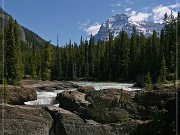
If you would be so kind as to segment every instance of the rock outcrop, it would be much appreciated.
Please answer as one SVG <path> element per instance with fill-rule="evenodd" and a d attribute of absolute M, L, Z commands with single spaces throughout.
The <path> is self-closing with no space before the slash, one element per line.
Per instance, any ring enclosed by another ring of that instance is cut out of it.
<path fill-rule="evenodd" d="M 86 95 L 85 99 L 91 103 L 91 104 L 87 109 L 87 110 L 89 117 L 99 122 L 104 123 L 110 123 L 119 122 L 128 121 L 129 118 L 134 117 L 134 115 L 137 115 L 136 104 L 133 102 L 131 93 L 127 92 L 123 90 L 113 89 L 107 89 L 105 90 L 95 91 L 90 93 Z"/>
<path fill-rule="evenodd" d="M 80 92 L 87 94 L 93 91 L 95 91 L 94 87 L 90 86 L 81 86 L 83 87 L 79 87 L 77 90 Z"/>
<path fill-rule="evenodd" d="M 65 91 L 61 93 L 58 93 L 57 96 L 57 101 L 59 102 L 59 106 L 70 111 L 74 112 L 78 114 L 82 117 L 87 117 L 88 115 L 86 109 L 90 104 L 89 102 L 85 100 L 85 94 L 80 92 L 76 90 L 77 91 Z"/>
<path fill-rule="evenodd" d="M 87 92 L 83 90 L 73 91 L 65 91 L 62 93 L 58 94 L 57 99 L 59 102 L 61 107 L 71 112 L 72 113 L 65 114 L 61 111 L 55 109 L 59 117 L 55 119 L 58 120 L 56 126 L 55 130 L 63 130 L 64 134 L 61 135 L 71 135 L 71 133 L 75 135 L 82 134 L 107 134 L 118 135 L 122 134 L 133 135 L 139 134 L 140 135 L 146 134 L 153 135 L 157 133 L 161 135 L 167 133 L 171 135 L 175 134 L 175 120 L 176 113 L 175 108 L 176 100 L 176 91 L 171 89 L 161 90 L 148 91 L 130 92 L 122 90 L 114 89 L 106 89 L 97 91 L 91 90 Z M 88 124 L 97 125 L 93 129 Z M 71 129 L 68 129 L 70 122 L 75 127 L 71 126 Z M 104 129 L 102 133 L 101 131 L 102 127 Z M 96 132 L 97 127 L 99 132 Z M 154 130 L 153 133 L 149 131 Z M 85 131 L 81 130 L 88 129 Z M 53 112 L 50 108 L 49 110 Z M 88 130 L 90 129 L 93 131 Z M 145 132 L 148 131 L 148 133 Z"/>
<path fill-rule="evenodd" d="M 132 95 L 127 92 L 122 90 L 112 89 L 106 89 L 108 90 L 92 91 L 85 94 L 78 91 L 67 91 L 60 93 L 57 95 L 57 99 L 61 107 L 73 112 L 75 112 L 80 116 L 84 118 L 93 119 L 101 123 L 109 123 L 127 121 L 132 114 L 132 117 L 137 114 L 136 105 L 132 100 L 131 96 Z"/>
<path fill-rule="evenodd" d="M 23 87 L 9 86 L 8 87 L 3 89 L 1 86 L 1 91 L 5 91 L 4 92 L 4 97 L 2 93 L 0 96 L 1 96 L 1 99 L 3 99 L 3 97 L 5 98 L 4 102 L 14 105 L 24 105 L 24 102 L 35 100 L 37 99 L 37 95 L 35 89 L 27 88 Z M 1 101 L 1 102 L 2 103 L 4 101 Z"/>
<path fill-rule="evenodd" d="M 20 83 L 20 85 L 27 88 L 31 88 L 35 89 L 39 91 L 47 91 L 62 90 L 67 90 L 72 89 L 80 87 L 79 86 L 71 82 L 59 81 L 49 81 L 33 80 L 22 80 Z"/>
<path fill-rule="evenodd" d="M 147 124 L 144 124 L 144 125 L 137 128 L 136 133 L 140 135 L 147 134 L 146 132 L 148 132 L 149 135 L 155 135 L 158 133 L 164 135 L 162 134 L 174 135 L 176 130 L 175 125 L 176 120 L 180 121 L 177 119 L 176 118 L 176 91 L 171 89 L 167 90 L 169 89 L 164 90 L 162 88 L 161 90 L 147 91 L 143 91 L 136 93 L 134 100 L 138 105 L 139 119 L 144 119 L 152 121 Z M 178 104 L 178 108 L 180 108 L 180 104 Z M 180 115 L 180 111 L 178 111 L 178 115 Z M 177 96 L 180 98 L 180 95 Z"/>
<path fill-rule="evenodd" d="M 0 104 L 0 120 L 1 118 L 0 125 L 0 135 L 49 135 L 49 132 L 51 128 L 53 122 L 51 117 L 49 113 L 42 109 L 34 108 L 30 107 L 14 106 L 6 104 Z"/>
<path fill-rule="evenodd" d="M 92 120 L 81 119 L 79 116 L 67 110 L 57 107 L 54 107 L 50 106 L 52 107 L 47 107 L 46 110 L 51 113 L 51 114 L 56 121 L 54 125 L 54 133 L 57 135 L 121 135 L 119 134 L 126 135 L 130 135 L 130 133 L 134 133 L 133 132 L 139 124 L 140 123 L 134 122 L 120 123 L 102 124 L 96 122 Z"/>
<path fill-rule="evenodd" d="M 139 110 L 141 117 L 145 117 L 150 119 L 151 118 L 156 117 L 158 115 L 165 115 L 170 113 L 171 112 L 175 112 L 173 113 L 175 114 L 176 104 L 175 102 L 176 92 L 175 90 L 157 90 L 153 91 L 143 91 L 136 93 L 134 100 L 139 106 Z M 174 115 L 174 121 L 175 119 L 175 115 Z"/>

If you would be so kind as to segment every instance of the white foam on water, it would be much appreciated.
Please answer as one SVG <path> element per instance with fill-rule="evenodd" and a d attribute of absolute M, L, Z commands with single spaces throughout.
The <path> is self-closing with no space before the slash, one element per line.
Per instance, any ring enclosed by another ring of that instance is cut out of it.
<path fill-rule="evenodd" d="M 38 91 L 37 94 L 37 100 L 33 101 L 29 101 L 24 103 L 26 105 L 46 105 L 55 104 L 55 100 L 58 92 L 59 93 L 60 93 L 64 91 L 65 90 L 57 90 L 49 92 L 45 91 L 40 91 L 42 92 Z"/>

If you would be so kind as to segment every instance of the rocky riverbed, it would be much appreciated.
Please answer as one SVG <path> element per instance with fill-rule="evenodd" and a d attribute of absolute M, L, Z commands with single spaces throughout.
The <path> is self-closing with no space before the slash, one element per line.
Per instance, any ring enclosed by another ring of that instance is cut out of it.
<path fill-rule="evenodd" d="M 18 93 L 13 95 L 13 100 L 8 99 L 8 104 L 1 104 L 1 119 L 4 121 L 1 121 L 0 126 L 5 128 L 0 130 L 1 134 L 5 133 L 5 135 L 50 135 L 121 135 L 153 135 L 166 134 L 171 135 L 175 134 L 176 110 L 176 92 L 174 88 L 164 87 L 156 88 L 152 91 L 126 91 L 122 89 L 117 89 L 109 88 L 97 91 L 92 86 L 78 86 L 73 83 L 67 82 L 57 82 L 27 81 L 28 80 L 21 82 L 20 86 L 16 87 L 9 87 L 9 93 Z M 59 106 L 46 105 L 40 106 L 34 106 L 22 105 L 22 102 L 24 102 L 38 98 L 36 94 L 32 94 L 37 91 L 46 90 L 46 91 L 61 90 L 65 90 L 61 93 L 57 94 L 56 100 L 58 101 Z M 73 88 L 73 91 L 69 90 Z"/>

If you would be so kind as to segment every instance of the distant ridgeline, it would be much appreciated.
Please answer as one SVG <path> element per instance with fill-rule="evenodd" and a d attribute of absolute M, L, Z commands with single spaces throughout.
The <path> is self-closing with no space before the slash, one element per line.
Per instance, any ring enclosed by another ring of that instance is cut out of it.
<path fill-rule="evenodd" d="M 132 27 L 132 31 L 130 35 L 127 31 L 122 29 L 115 37 L 113 33 L 109 31 L 107 40 L 99 41 L 95 42 L 95 37 L 91 36 L 89 41 L 85 40 L 81 37 L 79 45 L 75 43 L 70 42 L 63 47 L 55 46 L 44 40 L 36 34 L 29 30 L 19 25 L 11 16 L 4 12 L 5 32 L 4 38 L 5 40 L 4 44 L 5 64 L 5 79 L 8 83 L 15 84 L 24 77 L 35 79 L 50 80 L 87 80 L 108 81 L 106 80 L 115 81 L 135 81 L 137 77 L 142 76 L 143 79 L 148 73 L 148 78 L 151 78 L 153 82 L 163 82 L 170 78 L 169 75 L 172 75 L 171 80 L 174 79 L 176 68 L 176 41 L 180 42 L 180 31 L 178 31 L 176 37 L 176 21 L 179 30 L 180 26 L 180 12 L 176 18 L 171 14 L 169 15 L 165 14 L 164 21 L 164 28 L 160 31 L 158 31 L 160 35 L 153 29 L 151 34 L 147 36 L 142 33 L 139 33 L 136 27 Z M 3 11 L 1 10 L 0 14 L 1 24 L 0 40 L 2 41 L 3 37 L 2 26 Z M 2 42 L 0 42 L 0 50 L 2 53 Z M 1 63 L 2 61 L 2 55 L 1 58 Z M 2 74 L 1 79 L 2 81 Z"/>

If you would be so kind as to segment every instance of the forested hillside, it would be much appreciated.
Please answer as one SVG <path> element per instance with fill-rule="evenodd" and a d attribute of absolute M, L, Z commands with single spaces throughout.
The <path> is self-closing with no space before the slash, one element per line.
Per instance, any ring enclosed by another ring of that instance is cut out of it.
<path fill-rule="evenodd" d="M 0 47 L 1 51 L 1 55 L 5 54 L 5 73 L 5 80 L 11 84 L 15 84 L 25 76 L 29 76 L 30 78 L 46 80 L 75 80 L 79 79 L 84 80 L 113 81 L 135 81 L 137 77 L 146 76 L 148 72 L 153 82 L 164 82 L 170 76 L 175 79 L 176 65 L 176 52 L 180 53 L 179 49 L 176 48 L 176 40 L 179 47 L 180 39 L 180 31 L 176 31 L 180 28 L 180 13 L 178 13 L 178 17 L 174 17 L 171 13 L 170 15 L 165 14 L 164 22 L 165 26 L 159 34 L 154 30 L 152 35 L 147 37 L 142 34 L 138 34 L 134 28 L 130 38 L 126 31 L 122 30 L 115 39 L 110 31 L 108 40 L 95 42 L 93 36 L 91 36 L 89 41 L 85 40 L 81 37 L 79 45 L 70 41 L 64 47 L 54 46 L 49 42 L 46 42 L 38 36 L 24 28 L 24 30 L 26 37 L 26 41 L 21 41 L 18 37 L 18 23 L 11 18 L 8 20 L 8 24 L 4 34 L 1 29 L 0 37 L 1 41 Z M 4 52 L 2 51 L 4 42 Z M 1 57 L 1 66 L 2 64 L 2 55 Z M 1 81 L 3 78 L 1 73 L 1 75 Z"/>

